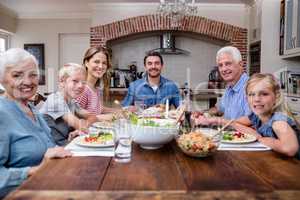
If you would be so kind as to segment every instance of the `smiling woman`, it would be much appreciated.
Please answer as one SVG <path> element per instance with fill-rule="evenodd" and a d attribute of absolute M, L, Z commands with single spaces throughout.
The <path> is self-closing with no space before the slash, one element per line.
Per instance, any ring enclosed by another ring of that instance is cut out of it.
<path fill-rule="evenodd" d="M 55 145 L 50 134 L 50 130 L 46 123 L 41 116 L 29 102 L 30 98 L 36 93 L 39 77 L 37 62 L 33 55 L 22 49 L 10 49 L 1 54 L 0 61 L 0 82 L 6 90 L 0 98 L 0 113 L 1 117 L 0 122 L 0 183 L 0 198 L 1 198 L 19 185 L 29 176 L 35 173 L 43 163 L 44 158 L 62 157 L 71 156 L 70 152 L 60 148 L 54 147 Z"/>

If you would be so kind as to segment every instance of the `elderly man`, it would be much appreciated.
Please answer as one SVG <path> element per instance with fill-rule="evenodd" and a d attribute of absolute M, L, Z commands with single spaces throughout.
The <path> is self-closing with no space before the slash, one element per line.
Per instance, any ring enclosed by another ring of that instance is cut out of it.
<path fill-rule="evenodd" d="M 136 104 L 138 102 L 143 102 L 144 105 L 148 107 L 158 104 L 164 104 L 168 98 L 169 104 L 178 107 L 180 100 L 180 93 L 178 88 L 173 81 L 171 81 L 160 75 L 164 65 L 162 56 L 156 52 L 152 53 L 148 53 L 144 58 L 144 65 L 146 73 L 146 76 L 142 79 L 137 80 L 130 84 L 127 95 L 121 104 L 124 106 L 128 106 Z"/>
<path fill-rule="evenodd" d="M 227 86 L 226 90 L 219 103 L 214 107 L 209 110 L 210 114 L 222 113 L 225 119 L 236 119 L 242 116 L 250 114 L 250 109 L 247 100 L 245 90 L 245 86 L 248 79 L 248 75 L 244 72 L 242 59 L 240 51 L 235 47 L 231 46 L 227 46 L 222 48 L 217 52 L 216 59 L 219 71 L 224 81 L 226 82 Z M 211 121 L 195 114 L 194 115 L 196 122 L 204 124 L 220 122 L 220 118 L 215 118 Z"/>

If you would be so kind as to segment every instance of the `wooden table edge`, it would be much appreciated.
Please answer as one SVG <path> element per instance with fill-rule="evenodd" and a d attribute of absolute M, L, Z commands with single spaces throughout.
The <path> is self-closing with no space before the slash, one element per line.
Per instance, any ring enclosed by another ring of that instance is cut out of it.
<path fill-rule="evenodd" d="M 164 191 L 160 190 L 148 191 L 107 191 L 73 190 L 64 190 L 42 190 L 38 191 L 34 190 L 17 190 L 9 195 L 3 200 L 13 200 L 20 199 L 25 200 L 30 199 L 34 200 L 39 199 L 48 200 L 52 199 L 59 200 L 76 199 L 80 200 L 86 199 L 93 200 L 128 199 L 143 199 L 147 200 L 154 199 L 197 199 L 201 200 L 216 199 L 232 200 L 233 199 L 266 199 L 289 200 L 298 200 L 300 195 L 300 190 L 280 190 L 269 192 L 259 192 L 244 190 L 228 190 L 206 191 L 197 191 L 175 190 L 168 190 Z"/>

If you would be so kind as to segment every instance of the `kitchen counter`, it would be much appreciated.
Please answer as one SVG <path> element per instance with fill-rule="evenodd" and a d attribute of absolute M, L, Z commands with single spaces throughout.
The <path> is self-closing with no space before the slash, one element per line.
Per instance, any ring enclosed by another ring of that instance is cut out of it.
<path fill-rule="evenodd" d="M 112 92 L 127 92 L 128 88 L 110 88 L 109 90 Z"/>
<path fill-rule="evenodd" d="M 208 101 L 213 100 L 212 104 L 211 102 L 210 104 L 214 105 L 217 99 L 217 98 L 222 96 L 224 92 L 224 89 L 198 89 L 196 90 L 192 90 L 191 95 L 191 100 L 195 102 L 204 101 Z M 122 101 L 126 95 L 127 93 L 128 88 L 110 88 L 110 101 L 117 100 Z M 181 94 L 183 97 L 183 89 L 180 89 Z M 204 107 L 209 107 L 207 106 L 206 106 Z"/>
<path fill-rule="evenodd" d="M 191 94 L 191 99 L 195 101 L 200 100 L 208 99 L 217 98 L 222 96 L 224 92 L 224 89 L 199 89 L 197 90 L 193 90 Z"/>
<path fill-rule="evenodd" d="M 287 97 L 291 97 L 300 98 L 300 94 L 290 93 L 284 93 L 284 96 Z"/>

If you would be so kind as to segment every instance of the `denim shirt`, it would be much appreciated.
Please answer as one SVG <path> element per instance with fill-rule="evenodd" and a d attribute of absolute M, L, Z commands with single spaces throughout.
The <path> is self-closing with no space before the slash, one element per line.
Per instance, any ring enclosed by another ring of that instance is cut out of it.
<path fill-rule="evenodd" d="M 42 160 L 45 153 L 49 147 L 54 147 L 55 145 L 50 134 L 50 129 L 47 125 L 42 116 L 31 105 L 30 107 L 33 112 L 35 118 L 35 122 L 24 113 L 16 102 L 7 99 L 3 97 L 0 97 L 0 117 L 1 115 L 0 124 L 0 198 L 13 189 L 20 185 L 27 177 L 28 170 L 32 166 L 38 165 Z"/>
<path fill-rule="evenodd" d="M 287 116 L 283 113 L 279 112 L 275 112 L 267 122 L 263 124 L 262 123 L 258 116 L 253 113 L 251 113 L 248 117 L 251 122 L 253 127 L 255 128 L 258 133 L 264 137 L 267 137 L 278 138 L 272 127 L 273 122 L 278 121 L 284 121 L 288 123 L 295 132 L 298 140 L 298 144 L 300 141 L 300 130 L 295 121 L 291 118 Z M 299 149 L 297 154 L 296 157 L 299 158 L 300 158 L 300 149 Z"/>
<path fill-rule="evenodd" d="M 143 101 L 144 104 L 148 107 L 158 104 L 165 104 L 166 100 L 169 99 L 169 104 L 178 107 L 180 103 L 181 98 L 179 90 L 175 83 L 161 76 L 159 85 L 156 91 L 153 90 L 153 89 L 148 82 L 146 77 L 143 78 L 135 81 L 130 84 L 127 95 L 124 99 L 122 103 L 123 106 L 135 105 L 134 104 L 135 101 Z"/>
<path fill-rule="evenodd" d="M 247 74 L 243 73 L 240 78 L 238 82 L 232 87 L 232 86 L 227 87 L 224 94 L 221 99 L 221 100 L 217 106 L 218 110 L 224 113 L 224 118 L 229 119 L 237 119 L 243 116 L 248 116 L 251 112 L 247 100 L 246 92 L 245 89 L 246 83 L 249 78 Z"/>

